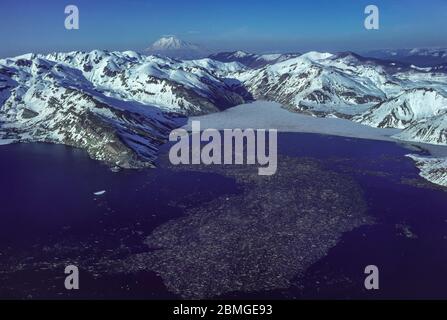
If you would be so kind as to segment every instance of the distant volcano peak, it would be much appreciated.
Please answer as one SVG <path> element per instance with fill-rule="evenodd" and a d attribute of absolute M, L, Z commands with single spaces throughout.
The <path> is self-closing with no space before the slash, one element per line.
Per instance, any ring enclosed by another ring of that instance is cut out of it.
<path fill-rule="evenodd" d="M 171 50 L 186 49 L 186 48 L 190 49 L 194 49 L 198 48 L 198 46 L 180 39 L 175 36 L 171 35 L 172 36 L 164 36 L 156 41 L 152 44 L 151 48 L 155 49 L 164 50 Z"/>
<path fill-rule="evenodd" d="M 158 54 L 170 57 L 177 58 L 181 58 L 185 59 L 196 58 L 202 57 L 206 55 L 205 50 L 198 45 L 185 41 L 173 35 L 164 36 L 159 39 L 152 44 L 146 51 L 151 54 Z"/>

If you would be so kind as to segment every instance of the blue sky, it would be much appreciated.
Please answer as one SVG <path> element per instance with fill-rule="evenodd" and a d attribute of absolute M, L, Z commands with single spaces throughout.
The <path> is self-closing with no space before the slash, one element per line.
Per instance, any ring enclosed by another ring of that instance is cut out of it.
<path fill-rule="evenodd" d="M 288 0 L 228 0 L 224 1 L 208 0 L 71 0 L 67 1 L 61 0 L 0 0 L 0 57 L 10 56 L 28 52 L 40 52 L 100 49 L 141 51 L 162 35 L 176 35 L 185 40 L 199 44 L 212 50 L 230 50 L 241 49 L 257 52 L 273 52 L 319 50 L 338 51 L 346 50 L 363 51 L 372 49 L 432 46 L 447 46 L 447 0 L 441 0 L 314 0 L 310 1 Z M 365 18 L 364 9 L 369 4 L 376 4 L 380 10 L 380 31 L 368 31 L 364 29 L 363 22 Z M 68 31 L 64 27 L 64 7 L 69 4 L 77 5 L 80 11 L 80 29 Z"/>

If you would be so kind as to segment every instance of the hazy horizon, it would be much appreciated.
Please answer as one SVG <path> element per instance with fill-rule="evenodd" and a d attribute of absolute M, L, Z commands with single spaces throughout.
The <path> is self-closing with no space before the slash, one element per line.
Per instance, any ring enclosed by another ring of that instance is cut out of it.
<path fill-rule="evenodd" d="M 9 12 L 0 20 L 1 36 L 0 57 L 8 57 L 28 53 L 44 53 L 58 51 L 86 51 L 97 49 L 118 51 L 129 50 L 141 52 L 160 37 L 169 34 L 189 42 L 198 44 L 212 52 L 242 50 L 255 53 L 325 51 L 332 52 L 345 51 L 364 52 L 381 49 L 397 49 L 421 47 L 447 47 L 447 40 L 439 30 L 447 30 L 447 2 L 436 0 L 425 3 L 418 1 L 379 0 L 373 2 L 362 0 L 334 1 L 318 0 L 308 3 L 286 0 L 280 3 L 230 0 L 223 3 L 201 0 L 187 3 L 179 0 L 173 0 L 169 2 L 136 0 L 107 2 L 80 0 L 71 3 L 78 7 L 80 12 L 80 30 L 66 30 L 64 26 L 65 14 L 64 9 L 67 4 L 48 0 L 35 2 L 4 0 L 0 5 L 2 12 Z M 364 8 L 371 3 L 380 8 L 380 30 L 366 30 L 363 25 L 365 17 Z"/>

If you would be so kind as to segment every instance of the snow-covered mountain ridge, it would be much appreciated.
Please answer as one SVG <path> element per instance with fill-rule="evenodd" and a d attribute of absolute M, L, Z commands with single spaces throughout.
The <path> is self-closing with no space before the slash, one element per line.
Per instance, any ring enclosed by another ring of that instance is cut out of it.
<path fill-rule="evenodd" d="M 422 68 L 409 64 L 363 57 L 351 52 L 337 54 L 314 52 L 298 55 L 254 55 L 243 52 L 225 53 L 214 56 L 224 62 L 209 58 L 194 60 L 181 60 L 155 55 L 143 55 L 132 51 L 116 52 L 94 50 L 90 52 L 78 52 L 43 54 L 31 54 L 0 60 L 0 139 L 11 141 L 42 141 L 66 144 L 86 149 L 93 158 L 123 167 L 139 167 L 151 165 L 155 159 L 158 145 L 164 142 L 170 130 L 179 124 L 178 115 L 188 116 L 212 113 L 255 99 L 277 101 L 293 112 L 305 112 L 316 116 L 345 118 L 374 127 L 403 129 L 396 139 L 435 144 L 447 145 L 447 74 L 443 68 L 437 67 Z M 258 61 L 263 63 L 251 65 L 246 61 Z"/>
<path fill-rule="evenodd" d="M 151 166 L 155 159 L 158 146 L 166 141 L 168 134 L 177 124 L 176 118 L 171 114 L 187 115 L 214 112 L 242 103 L 245 99 L 233 90 L 219 75 L 244 69 L 237 63 L 224 64 L 215 61 L 205 60 L 185 62 L 154 56 L 143 56 L 133 52 L 108 52 L 95 50 L 88 53 L 82 52 L 60 53 L 45 55 L 30 54 L 14 58 L 0 60 L 0 139 L 11 141 L 33 142 L 38 141 L 60 143 L 85 149 L 92 158 L 104 161 L 112 165 L 128 168 Z"/>
<path fill-rule="evenodd" d="M 337 54 L 310 52 L 285 61 L 265 66 L 259 69 L 251 70 L 238 74 L 238 78 L 255 98 L 277 101 L 293 111 L 309 113 L 316 116 L 345 118 L 374 127 L 404 129 L 394 137 L 401 140 L 433 144 L 447 145 L 447 75 L 444 70 L 438 67 L 422 68 L 409 64 L 364 57 L 348 52 Z M 440 184 L 447 185 L 447 181 L 444 176 L 434 179 L 432 173 L 429 177 L 431 181 Z M 442 171 L 437 169 L 435 174 Z"/>

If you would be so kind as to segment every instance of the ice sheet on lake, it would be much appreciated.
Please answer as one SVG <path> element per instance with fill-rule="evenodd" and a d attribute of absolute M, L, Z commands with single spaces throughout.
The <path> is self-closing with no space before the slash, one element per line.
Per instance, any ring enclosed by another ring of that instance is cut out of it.
<path fill-rule="evenodd" d="M 376 128 L 364 125 L 344 119 L 336 118 L 322 118 L 291 112 L 283 108 L 279 103 L 263 101 L 259 101 L 241 105 L 229 109 L 223 112 L 189 118 L 188 124 L 183 127 L 191 131 L 191 121 L 200 121 L 200 125 L 202 130 L 209 128 L 221 130 L 226 129 L 234 129 L 238 128 L 243 129 L 251 128 L 256 129 L 276 129 L 280 132 L 292 132 L 315 133 L 365 139 L 390 141 L 411 145 L 428 151 L 432 156 L 445 159 L 438 159 L 446 166 L 441 169 L 447 172 L 447 147 L 438 145 L 427 144 L 418 142 L 404 141 L 396 139 L 393 136 L 401 132 L 401 129 L 380 128 Z M 434 183 L 446 186 L 445 177 L 441 179 L 434 179 L 428 175 L 422 172 L 421 176 Z M 422 171 L 423 169 L 419 164 L 418 166 Z M 429 168 L 426 164 L 425 168 Z"/>
<path fill-rule="evenodd" d="M 14 139 L 0 139 L 0 145 L 6 145 L 11 144 L 16 142 L 16 140 Z"/>
<path fill-rule="evenodd" d="M 211 128 L 220 130 L 225 129 L 245 128 L 262 129 L 276 129 L 280 132 L 293 132 L 316 133 L 375 140 L 395 141 L 391 136 L 402 131 L 398 129 L 387 129 L 375 128 L 353 122 L 349 120 L 336 118 L 320 118 L 302 114 L 291 112 L 283 108 L 279 103 L 263 101 L 258 101 L 252 103 L 240 105 L 229 109 L 223 112 L 200 116 L 190 118 L 187 125 L 183 128 L 190 130 L 192 121 L 200 121 L 201 129 Z"/>

